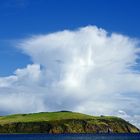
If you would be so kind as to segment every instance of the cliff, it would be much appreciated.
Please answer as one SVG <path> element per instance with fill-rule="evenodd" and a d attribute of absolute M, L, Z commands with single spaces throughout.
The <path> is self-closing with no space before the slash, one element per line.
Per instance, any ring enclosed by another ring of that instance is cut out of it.
<path fill-rule="evenodd" d="M 101 117 L 96 116 L 92 116 L 79 113 L 70 112 L 66 111 L 63 111 L 59 112 L 47 112 L 28 114 L 18 114 L 5 116 L 1 116 L 0 119 L 0 133 L 139 133 L 140 131 L 140 130 L 133 125 L 126 121 L 120 118 L 111 116 L 99 116 Z"/>

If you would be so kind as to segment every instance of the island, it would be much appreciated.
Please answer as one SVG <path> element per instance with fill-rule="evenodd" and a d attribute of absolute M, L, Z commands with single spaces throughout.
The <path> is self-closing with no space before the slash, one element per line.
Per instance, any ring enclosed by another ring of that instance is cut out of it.
<path fill-rule="evenodd" d="M 10 134 L 17 133 L 43 133 L 51 134 L 72 133 L 139 133 L 140 131 L 138 128 L 126 121 L 121 118 L 113 116 L 93 116 L 80 113 L 73 112 L 67 111 L 61 111 L 57 112 L 42 112 L 38 113 L 22 114 L 17 114 L 4 116 L 0 116 L 0 133 L 6 133 Z"/>

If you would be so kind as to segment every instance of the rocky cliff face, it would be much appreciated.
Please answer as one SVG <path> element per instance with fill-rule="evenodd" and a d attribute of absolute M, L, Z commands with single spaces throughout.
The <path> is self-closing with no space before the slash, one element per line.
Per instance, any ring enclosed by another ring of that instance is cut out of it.
<path fill-rule="evenodd" d="M 109 119 L 102 118 L 100 119 L 70 119 L 50 121 L 31 122 L 14 122 L 2 124 L 0 126 L 0 133 L 57 133 L 55 134 L 60 133 L 138 133 L 140 132 L 139 129 L 127 122 L 122 119 L 109 120 Z"/>

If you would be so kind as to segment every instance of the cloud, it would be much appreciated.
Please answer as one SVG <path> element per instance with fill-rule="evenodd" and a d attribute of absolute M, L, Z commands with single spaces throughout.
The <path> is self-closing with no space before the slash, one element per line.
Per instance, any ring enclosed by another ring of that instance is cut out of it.
<path fill-rule="evenodd" d="M 2 6 L 5 8 L 23 8 L 27 6 L 29 2 L 28 0 L 7 0 L 6 2 L 2 3 Z"/>
<path fill-rule="evenodd" d="M 140 93 L 140 75 L 137 66 L 137 61 L 139 58 L 138 52 L 139 54 L 138 40 L 120 34 L 112 33 L 111 34 L 104 30 L 95 26 L 88 26 L 74 30 L 66 30 L 45 35 L 38 35 L 25 39 L 19 43 L 17 47 L 27 55 L 31 57 L 33 64 L 27 65 L 27 67 L 23 69 L 17 69 L 12 76 L 4 77 L 0 77 L 0 90 L 2 94 L 0 96 L 0 108 L 1 112 L 13 113 L 26 112 L 48 111 L 65 110 L 71 110 L 96 115 L 117 115 L 127 119 L 140 127 L 140 120 L 135 117 L 140 115 L 139 103 Z"/>

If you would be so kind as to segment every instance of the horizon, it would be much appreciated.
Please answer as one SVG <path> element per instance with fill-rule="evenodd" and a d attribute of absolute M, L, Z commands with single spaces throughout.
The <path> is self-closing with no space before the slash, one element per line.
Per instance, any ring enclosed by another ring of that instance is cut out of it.
<path fill-rule="evenodd" d="M 130 122 L 140 128 L 140 111 L 139 107 L 140 97 L 140 29 L 139 0 L 110 1 L 94 0 L 67 0 L 69 1 L 61 0 L 59 2 L 56 0 L 2 0 L 0 3 L 0 16 L 1 20 L 0 25 L 0 97 L 0 114 L 2 115 L 19 113 L 40 112 L 52 112 L 58 110 L 70 110 L 73 112 L 80 112 L 80 113 L 110 116 L 117 116 L 129 121 Z"/>

